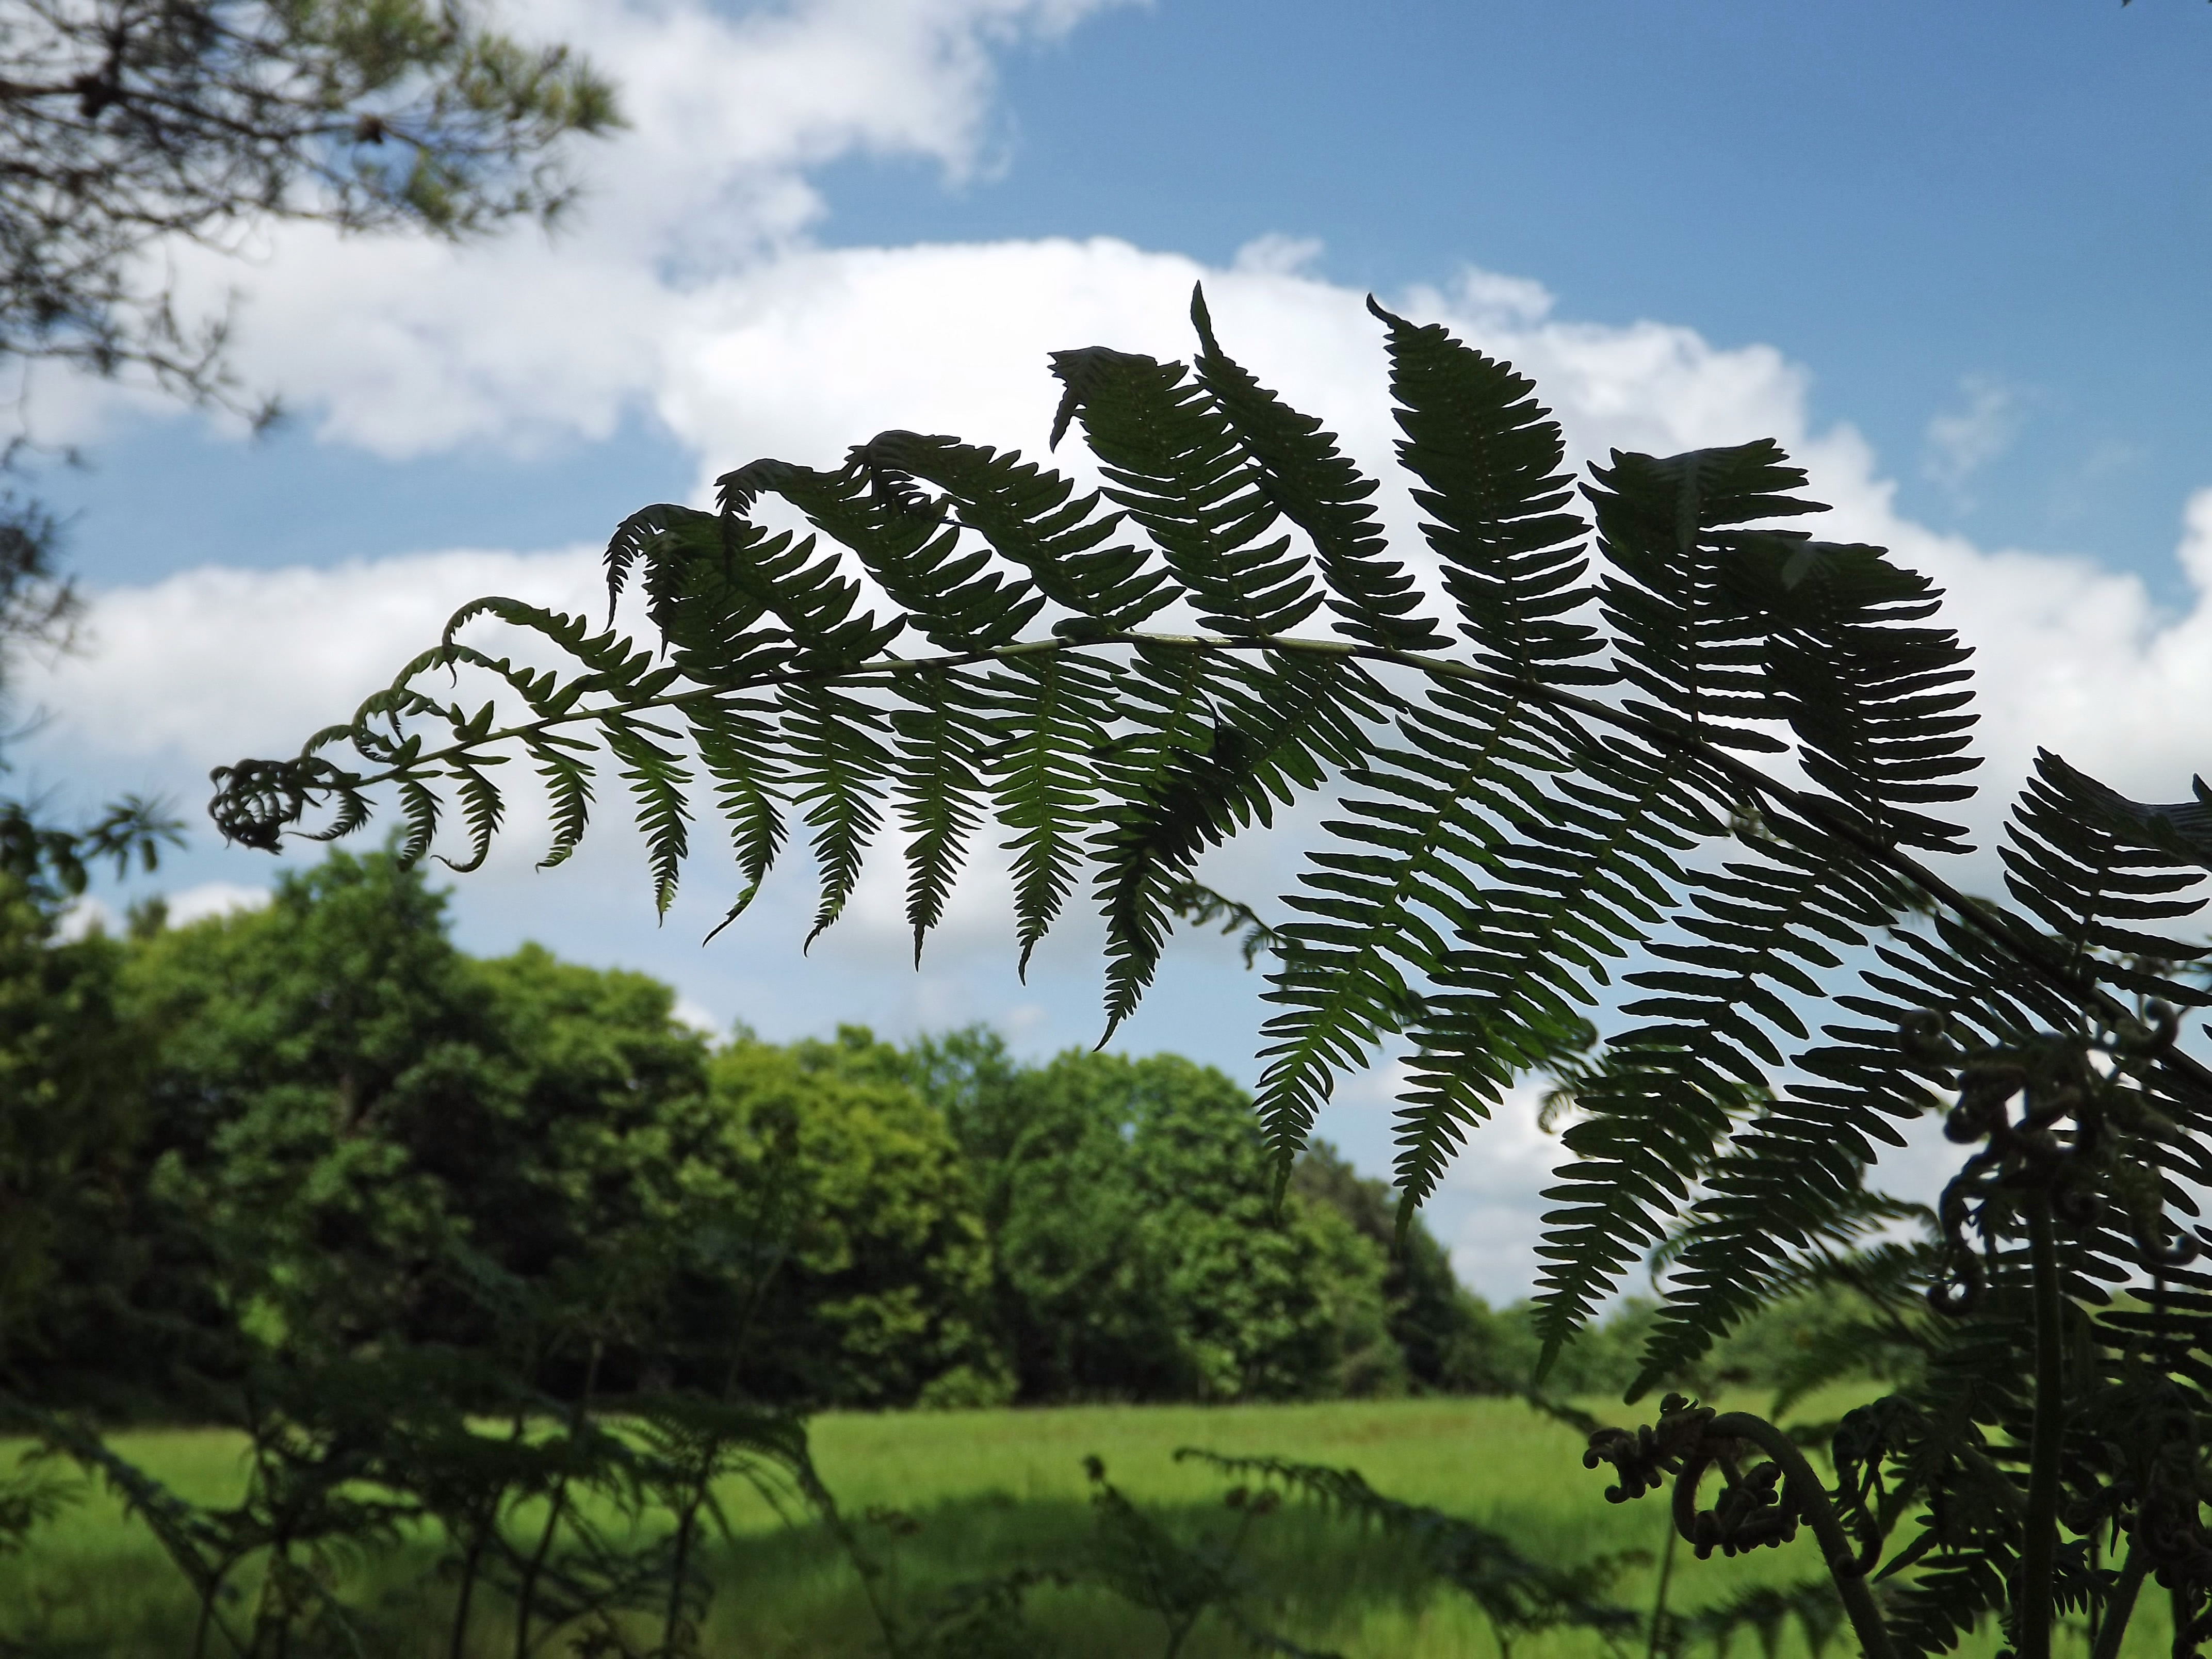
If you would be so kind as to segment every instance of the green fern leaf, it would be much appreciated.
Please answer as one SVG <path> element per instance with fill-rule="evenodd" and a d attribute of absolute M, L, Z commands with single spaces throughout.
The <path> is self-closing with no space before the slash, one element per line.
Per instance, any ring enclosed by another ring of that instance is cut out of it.
<path fill-rule="evenodd" d="M 988 736 L 981 702 L 964 680 L 948 672 L 911 679 L 901 690 L 914 706 L 892 712 L 890 720 L 898 737 L 896 796 L 906 842 L 909 873 L 907 913 L 914 934 L 915 960 L 918 965 L 927 932 L 937 925 L 979 818 L 979 756 Z"/>
<path fill-rule="evenodd" d="M 808 945 L 837 919 L 858 880 L 863 855 L 881 823 L 880 794 L 892 771 L 892 757 L 876 734 L 885 720 L 880 709 L 836 690 L 800 684 L 785 693 L 783 731 L 788 748 L 793 799 L 813 832 L 812 848 L 820 872 L 821 896 L 806 941 Z"/>
<path fill-rule="evenodd" d="M 1255 486 L 1269 504 L 1303 531 L 1313 544 L 1323 576 L 1327 604 L 1338 615 L 1337 631 L 1360 641 L 1395 651 L 1422 652 L 1443 649 L 1449 643 L 1435 622 L 1418 613 L 1421 598 L 1417 581 L 1401 562 L 1390 557 L 1377 514 L 1370 502 L 1379 485 L 1361 475 L 1319 421 L 1292 410 L 1220 349 L 1199 286 L 1193 291 L 1192 316 L 1204 348 L 1194 364 L 1200 384 L 1211 394 L 1255 474 Z"/>
<path fill-rule="evenodd" d="M 681 765 L 679 752 L 654 740 L 672 734 L 635 718 L 610 714 L 602 720 L 605 740 L 631 790 L 640 825 L 647 838 L 657 915 L 665 915 L 676 894 L 682 863 L 689 851 L 689 808 L 684 796 L 692 775 Z"/>
<path fill-rule="evenodd" d="M 1241 637 L 1286 634 L 1322 603 L 1304 556 L 1291 550 L 1289 537 L 1260 542 L 1279 519 L 1220 409 L 1203 385 L 1192 385 L 1185 366 L 1097 348 L 1054 355 L 1053 364 L 1066 389 L 1055 430 L 1078 418 L 1110 485 L 1106 494 L 1147 532 L 1193 600 L 1202 625 Z"/>
<path fill-rule="evenodd" d="M 709 940 L 749 908 L 774 864 L 785 838 L 780 790 L 786 770 L 778 752 L 780 739 L 775 706 L 739 697 L 708 695 L 690 699 L 681 705 L 702 765 L 714 780 L 717 806 L 729 827 L 743 887 L 723 919 L 707 936 Z"/>
<path fill-rule="evenodd" d="M 910 494 L 919 481 L 938 488 L 962 525 L 981 535 L 995 553 L 1026 572 L 1047 599 L 1105 632 L 1133 628 L 1177 597 L 1166 573 L 1152 568 L 1146 550 L 1112 540 L 1123 515 L 1096 515 L 1099 495 L 1076 496 L 1071 480 L 1023 459 L 1018 452 L 999 452 L 953 440 L 894 431 L 883 434 L 855 453 L 855 459 L 884 489 Z"/>
<path fill-rule="evenodd" d="M 1008 659 L 987 681 L 995 743 L 987 752 L 997 817 L 1013 835 L 1004 845 L 1012 854 L 1020 972 L 1024 975 L 1033 951 L 1052 927 L 1079 873 L 1093 826 L 1099 789 L 1093 757 L 1107 747 L 1106 727 L 1113 714 L 1115 676 L 1073 656 Z"/>

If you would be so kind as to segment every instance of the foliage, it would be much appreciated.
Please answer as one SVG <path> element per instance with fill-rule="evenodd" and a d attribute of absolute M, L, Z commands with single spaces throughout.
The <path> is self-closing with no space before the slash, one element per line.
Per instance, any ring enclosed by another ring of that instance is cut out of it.
<path fill-rule="evenodd" d="M 980 1031 L 894 1049 L 857 1030 L 784 1048 L 741 1035 L 717 1048 L 673 1019 L 673 993 L 643 975 L 566 964 L 535 945 L 485 961 L 453 947 L 441 896 L 386 855 L 338 855 L 282 881 L 270 906 L 174 928 L 150 907 L 125 939 L 54 942 L 33 905 L 0 981 L 0 1005 L 22 1012 L 12 1046 L 17 1133 L 66 1140 L 11 1153 L 25 1184 L 10 1220 L 70 1226 L 54 1272 L 26 1231 L 9 1261 L 23 1284 L 2 1330 L 18 1351 L 4 1374 L 29 1397 L 122 1413 L 234 1413 L 235 1383 L 253 1353 L 342 1358 L 370 1345 L 434 1346 L 486 1358 L 556 1398 L 619 1397 L 675 1385 L 804 1408 L 1137 1398 L 1297 1397 L 1499 1385 L 1485 1358 L 1501 1336 L 1474 1318 L 1425 1232 L 1401 1267 L 1387 1266 L 1387 1197 L 1334 1164 L 1330 1203 L 1296 1193 L 1278 1219 L 1244 1092 L 1187 1061 L 1075 1054 L 1023 1065 Z M 1422 1273 L 1420 1301 L 1393 1284 Z"/>
<path fill-rule="evenodd" d="M 1166 1054 L 1139 1060 L 1071 1051 L 1040 1068 L 1016 1064 L 995 1036 L 973 1030 L 916 1044 L 910 1066 L 918 1087 L 941 1109 L 964 1151 L 992 1248 L 997 1323 L 1024 1401 L 1280 1398 L 1396 1392 L 1407 1386 L 1413 1354 L 1392 1324 L 1385 1249 L 1336 1202 L 1301 1193 L 1277 1216 L 1271 1205 L 1265 1155 L 1250 1119 L 1249 1097 L 1218 1073 Z M 1449 1268 L 1425 1232 L 1431 1267 Z"/>
<path fill-rule="evenodd" d="M 2187 1641 L 2212 1627 L 2212 1566 L 2192 1474 L 2207 1404 L 2192 1361 L 2211 1285 L 2165 1218 L 2211 1177 L 2212 1073 L 2181 1044 L 2178 1011 L 2212 1001 L 2177 965 L 2203 951 L 2163 928 L 2197 912 L 2212 847 L 2212 787 L 2177 805 L 2135 804 L 2045 752 L 2005 827 L 2007 904 L 1964 896 L 1925 861 L 1965 850 L 1964 829 L 1937 816 L 1971 797 L 1969 653 L 1935 620 L 1941 593 L 1880 549 L 1813 539 L 1803 474 L 1770 441 L 1662 458 L 1617 453 L 1576 489 L 1559 431 L 1511 367 L 1380 308 L 1407 474 L 1449 617 L 1389 547 L 1365 479 L 1316 420 L 1290 410 L 1221 349 L 1200 298 L 1189 365 L 1098 349 L 1059 353 L 1055 440 L 1079 427 L 1104 489 L 955 439 L 884 433 L 831 471 L 765 459 L 725 475 L 717 511 L 649 507 L 618 528 L 606 556 L 611 595 L 641 589 L 653 644 L 505 599 L 475 601 L 386 690 L 289 759 L 221 770 L 213 813 L 233 839 L 271 849 L 318 811 L 323 836 L 353 833 L 395 794 L 414 858 L 458 815 L 464 869 L 482 862 L 507 807 L 499 763 L 528 760 L 553 793 L 556 862 L 582 836 L 597 772 L 611 761 L 631 792 L 665 909 L 703 809 L 727 822 L 748 906 L 797 817 L 820 875 L 815 931 L 834 922 L 887 815 L 901 827 L 917 951 L 985 817 L 1005 826 L 1024 957 L 1086 877 L 1104 927 L 1108 1030 L 1142 995 L 1206 851 L 1323 791 L 1334 803 L 1276 933 L 1259 1114 L 1281 1186 L 1335 1081 L 1395 1042 L 1407 1051 L 1396 1176 L 1406 1216 L 1517 1078 L 1582 1063 L 1537 1301 L 1547 1362 L 1647 1251 L 1663 1245 L 1662 1298 L 1634 1389 L 1694 1366 L 1732 1328 L 1897 1217 L 1864 1183 L 1878 1149 L 1930 1114 L 1972 1146 L 1915 1270 L 1948 1319 L 1921 1384 L 1845 1427 L 1833 1495 L 1764 1419 L 1671 1406 L 1644 1441 L 1593 1449 L 1621 1462 L 1624 1498 L 1674 1475 L 1682 1534 L 1736 1544 L 1815 1528 L 1859 1639 L 1872 1651 L 1940 1650 L 1982 1613 L 2001 1613 L 2023 1659 L 2048 1659 L 2055 1607 L 2124 1607 L 2089 1547 L 2114 1529 L 2175 1595 Z M 526 662 L 469 642 L 480 617 L 535 635 Z M 2143 1309 L 2091 1318 L 2117 1282 L 2154 1286 Z M 1908 1514 L 1917 1534 L 1889 1556 L 1886 1607 L 1864 1584 Z M 774 531 L 756 510 L 772 495 L 812 532 Z M 1717 1509 L 1697 1509 L 1696 1474 L 1726 1473 Z"/>
<path fill-rule="evenodd" d="M 775 1237 L 781 1267 L 751 1316 L 759 1338 L 735 1374 L 755 1396 L 813 1407 L 996 1404 L 1011 1392 L 988 1326 L 988 1243 L 969 1194 L 958 1148 L 945 1123 L 899 1077 L 896 1053 L 850 1028 L 833 1044 L 801 1044 L 789 1050 L 742 1038 L 713 1060 L 709 1099 L 735 1149 L 727 1204 L 780 1204 L 791 1221 Z"/>
<path fill-rule="evenodd" d="M 1535 1350 L 1523 1340 L 1525 1321 L 1510 1314 L 1502 1316 L 1457 1283 L 1445 1248 L 1417 1217 L 1401 1231 L 1395 1224 L 1396 1197 L 1385 1182 L 1359 1175 L 1328 1141 L 1310 1140 L 1291 1170 L 1289 1194 L 1310 1205 L 1327 1204 L 1340 1213 L 1388 1263 L 1381 1287 L 1388 1346 L 1401 1357 L 1405 1384 L 1416 1391 L 1514 1393 L 1527 1386 L 1534 1370 Z M 1367 1360 L 1380 1369 L 1387 1379 L 1389 1362 Z M 1358 1354 L 1347 1356 L 1348 1365 L 1361 1363 Z"/>
<path fill-rule="evenodd" d="M 56 1346 L 102 1297 L 131 1280 L 129 1251 L 118 1246 L 137 1204 L 127 1153 L 143 1132 L 145 1050 L 119 1002 L 118 981 L 123 951 L 104 937 L 65 943 L 54 938 L 54 913 L 24 889 L 0 876 L 0 1378 L 14 1378 L 24 1366 L 52 1363 Z M 143 1356 L 134 1350 L 114 1356 L 125 1363 Z"/>
<path fill-rule="evenodd" d="M 1436 1510 L 1390 1498 L 1376 1492 L 1358 1472 L 1265 1457 L 1236 1457 L 1185 1448 L 1176 1457 L 1199 1459 L 1232 1478 L 1245 1478 L 1304 1496 L 1346 1517 L 1407 1540 L 1432 1575 L 1471 1598 L 1481 1610 L 1502 1655 L 1510 1656 L 1515 1639 L 1548 1630 L 1576 1627 L 1615 1637 L 1634 1628 L 1635 1615 L 1604 1599 L 1604 1591 L 1623 1563 L 1602 1558 L 1568 1564 L 1531 1561 L 1504 1535 Z"/>
<path fill-rule="evenodd" d="M 222 329 L 198 334 L 173 314 L 167 291 L 147 285 L 149 248 L 181 239 L 230 250 L 257 223 L 272 217 L 318 219 L 349 231 L 419 228 L 458 235 L 517 215 L 549 216 L 572 197 L 556 149 L 568 135 L 602 132 L 617 123 L 609 85 L 562 47 L 529 48 L 487 27 L 477 8 L 410 0 L 25 0 L 0 27 L 0 151 L 9 157 L 0 189 L 0 356 L 61 358 L 103 374 L 137 363 L 187 396 L 220 390 Z"/>

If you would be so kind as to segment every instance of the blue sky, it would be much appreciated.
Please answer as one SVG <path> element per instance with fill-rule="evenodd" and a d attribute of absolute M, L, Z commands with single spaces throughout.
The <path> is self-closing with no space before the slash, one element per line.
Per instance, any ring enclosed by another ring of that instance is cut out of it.
<path fill-rule="evenodd" d="M 1905 512 L 1987 543 L 2081 552 L 2142 575 L 2163 600 L 2181 597 L 2172 552 L 2179 507 L 2212 451 L 2212 401 L 2201 394 L 2212 329 L 2212 8 L 2154 0 L 2126 9 L 2081 0 L 1871 0 L 1845 8 L 1601 0 L 1572 5 L 1165 0 L 1089 16 L 1066 35 L 1002 49 L 978 174 L 950 181 L 939 156 L 849 154 L 811 172 L 826 202 L 814 240 L 850 246 L 1106 234 L 1218 263 L 1267 233 L 1320 240 L 1319 271 L 1343 284 L 1390 291 L 1474 264 L 1541 281 L 1578 320 L 1686 324 L 1717 343 L 1771 343 L 1809 370 L 1813 416 L 1859 427 L 1883 458 Z M 80 511 L 79 564 L 96 581 L 131 580 L 205 559 L 275 564 L 453 540 L 533 545 L 579 534 L 690 476 L 684 446 L 640 414 L 613 442 L 575 443 L 520 464 L 492 444 L 392 466 L 313 441 L 310 410 L 295 429 L 252 450 L 167 420 L 95 447 L 96 473 L 53 488 Z M 177 535 L 166 531 L 185 481 L 207 503 Z"/>
<path fill-rule="evenodd" d="M 75 514 L 74 562 L 95 596 L 90 653 L 30 682 L 49 717 L 17 780 L 64 803 L 131 787 L 198 804 L 210 763 L 296 744 L 428 641 L 451 605 L 489 586 L 587 600 L 595 544 L 634 506 L 698 495 L 714 473 L 769 451 L 816 462 L 892 423 L 1035 444 L 1050 406 L 1042 350 L 1095 342 L 1176 353 L 1190 280 L 1206 278 L 1228 341 L 1382 463 L 1388 442 L 1364 291 L 1444 319 L 1532 370 L 1585 453 L 1783 436 L 1838 507 L 1837 530 L 1890 543 L 1953 586 L 1960 623 L 1982 650 L 1996 803 L 2039 741 L 2165 799 L 2212 750 L 2212 408 L 2202 394 L 2212 319 L 2212 7 L 2172 0 L 1850 4 L 1157 0 L 803 0 L 775 8 L 550 0 L 526 15 L 592 48 L 628 85 L 637 131 L 588 159 L 596 193 L 553 243 L 527 231 L 457 259 L 434 248 L 272 234 L 243 262 L 181 261 L 187 295 L 209 306 L 237 289 L 240 370 L 292 400 L 295 419 L 264 441 L 134 395 L 43 380 L 27 405 L 36 436 L 83 445 L 92 466 L 46 481 Z M 981 1017 L 1039 1050 L 1095 1035 L 1096 960 L 1079 927 L 1018 986 L 988 878 L 918 977 L 866 910 L 799 963 L 796 884 L 736 937 L 697 951 L 723 875 L 703 868 L 668 927 L 656 928 L 633 849 L 618 836 L 570 870 L 535 878 L 523 847 L 457 890 L 461 937 L 489 951 L 536 936 L 581 959 L 644 966 L 675 981 L 698 1017 L 786 1036 L 860 1017 L 893 1032 Z M 1438 1222 L 1485 1289 L 1515 1288 L 1547 1150 L 1519 1125 L 1447 1191 Z M 1260 1006 L 1226 947 L 1200 944 L 1179 960 L 1125 1046 L 1181 1048 L 1249 1077 Z M 264 889 L 274 866 L 200 832 L 159 886 L 204 909 Z M 1387 1161 L 1387 1075 L 1377 1075 L 1326 1126 L 1371 1168 Z M 1279 839 L 1225 862 L 1240 890 L 1278 891 L 1290 868 Z"/>

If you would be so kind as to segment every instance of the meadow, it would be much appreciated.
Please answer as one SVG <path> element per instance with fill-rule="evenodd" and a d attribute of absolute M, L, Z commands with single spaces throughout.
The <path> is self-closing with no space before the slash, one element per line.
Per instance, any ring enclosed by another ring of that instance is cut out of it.
<path fill-rule="evenodd" d="M 1641 1552 L 1611 1583 L 1612 1596 L 1638 1610 L 1651 1606 L 1664 1521 L 1657 1499 L 1613 1506 L 1602 1498 L 1608 1473 L 1583 1470 L 1577 1432 L 1512 1401 L 1454 1399 L 1218 1407 L 1102 1407 L 820 1417 L 811 1429 L 819 1470 L 882 1571 L 867 1588 L 827 1528 L 794 1512 L 787 1519 L 738 1482 L 725 1494 L 733 1536 L 714 1545 L 718 1589 L 699 1650 L 717 1659 L 857 1659 L 885 1652 L 868 1590 L 896 1613 L 967 1581 L 1079 1559 L 1096 1534 L 1086 1457 L 1101 1458 L 1115 1486 L 1183 1538 L 1224 1537 L 1243 1524 L 1244 1612 L 1304 1647 L 1358 1659 L 1555 1659 L 1606 1651 L 1596 1636 L 1558 1632 L 1500 1646 L 1469 1599 L 1421 1572 L 1407 1545 L 1295 1500 L 1250 1521 L 1224 1504 L 1227 1479 L 1172 1454 L 1182 1445 L 1355 1468 L 1380 1492 L 1475 1521 L 1508 1536 L 1524 1554 L 1559 1564 Z M 191 1599 L 149 1534 L 101 1495 L 88 1492 L 0 1570 L 1 1632 L 38 1655 L 167 1659 L 187 1650 Z M 1157 1614 L 1096 1587 L 1045 1584 L 1029 1595 L 1024 1653 L 1091 1659 L 1166 1654 L 1172 1638 Z M 410 1659 L 443 1654 L 449 1596 L 437 1579 L 435 1541 L 426 1539 L 356 1564 L 339 1587 L 349 1601 L 377 1611 L 384 1652 Z M 1734 1561 L 1676 1553 L 1669 1602 L 1680 1612 L 1812 1577 L 1820 1567 L 1809 1538 Z M 118 1446 L 190 1498 L 219 1500 L 240 1480 L 240 1443 L 211 1431 L 161 1431 L 118 1436 Z M 1253 1650 L 1217 1613 L 1194 1627 L 1177 1659 L 1210 1659 Z M 2130 1631 L 2126 1652 L 2148 1658 L 2167 1643 L 2161 1598 L 2152 1593 Z M 1806 1654 L 1803 1633 L 1794 1623 L 1739 1638 L 1778 1659 Z M 471 1656 L 513 1653 L 495 1624 L 482 1630 Z M 1963 1651 L 1993 1653 L 1996 1633 L 1986 1630 Z M 2075 1632 L 2065 1650 L 2086 1653 L 2085 1632 Z M 1640 1631 L 1620 1648 L 1643 1652 Z"/>

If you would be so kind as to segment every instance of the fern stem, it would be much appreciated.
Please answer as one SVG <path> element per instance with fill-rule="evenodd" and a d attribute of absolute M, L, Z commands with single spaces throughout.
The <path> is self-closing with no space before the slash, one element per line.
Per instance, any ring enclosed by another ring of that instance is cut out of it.
<path fill-rule="evenodd" d="M 2129 1557 L 2106 1604 L 2091 1659 L 2117 1659 L 2146 1573 L 2148 1559 L 2146 1553 L 2130 1544 Z"/>
<path fill-rule="evenodd" d="M 2047 1190 L 2032 1193 L 2027 1206 L 2030 1240 L 2036 1352 L 2035 1393 L 2031 1434 L 2028 1504 L 2022 1552 L 2019 1629 L 2021 1659 L 2050 1659 L 2053 1610 L 2053 1572 L 2056 1552 L 2064 1407 L 2063 1306 L 2051 1200 Z"/>
<path fill-rule="evenodd" d="M 1796 1443 L 1779 1427 L 1751 1413 L 1729 1413 L 1715 1417 L 1706 1431 L 1711 1437 L 1751 1440 L 1784 1471 L 1785 1497 L 1799 1515 L 1810 1524 L 1866 1659 L 1898 1659 L 1890 1633 L 1858 1565 L 1857 1553 L 1843 1528 L 1825 1486 Z M 2041 1656 L 2022 1656 L 2022 1659 L 2048 1659 L 2047 1652 Z"/>
<path fill-rule="evenodd" d="M 1650 1620 L 1645 1659 L 1658 1659 L 1663 1627 L 1667 1616 L 1670 1583 L 1680 1534 L 1670 1516 L 1666 1526 L 1656 1593 Z"/>

